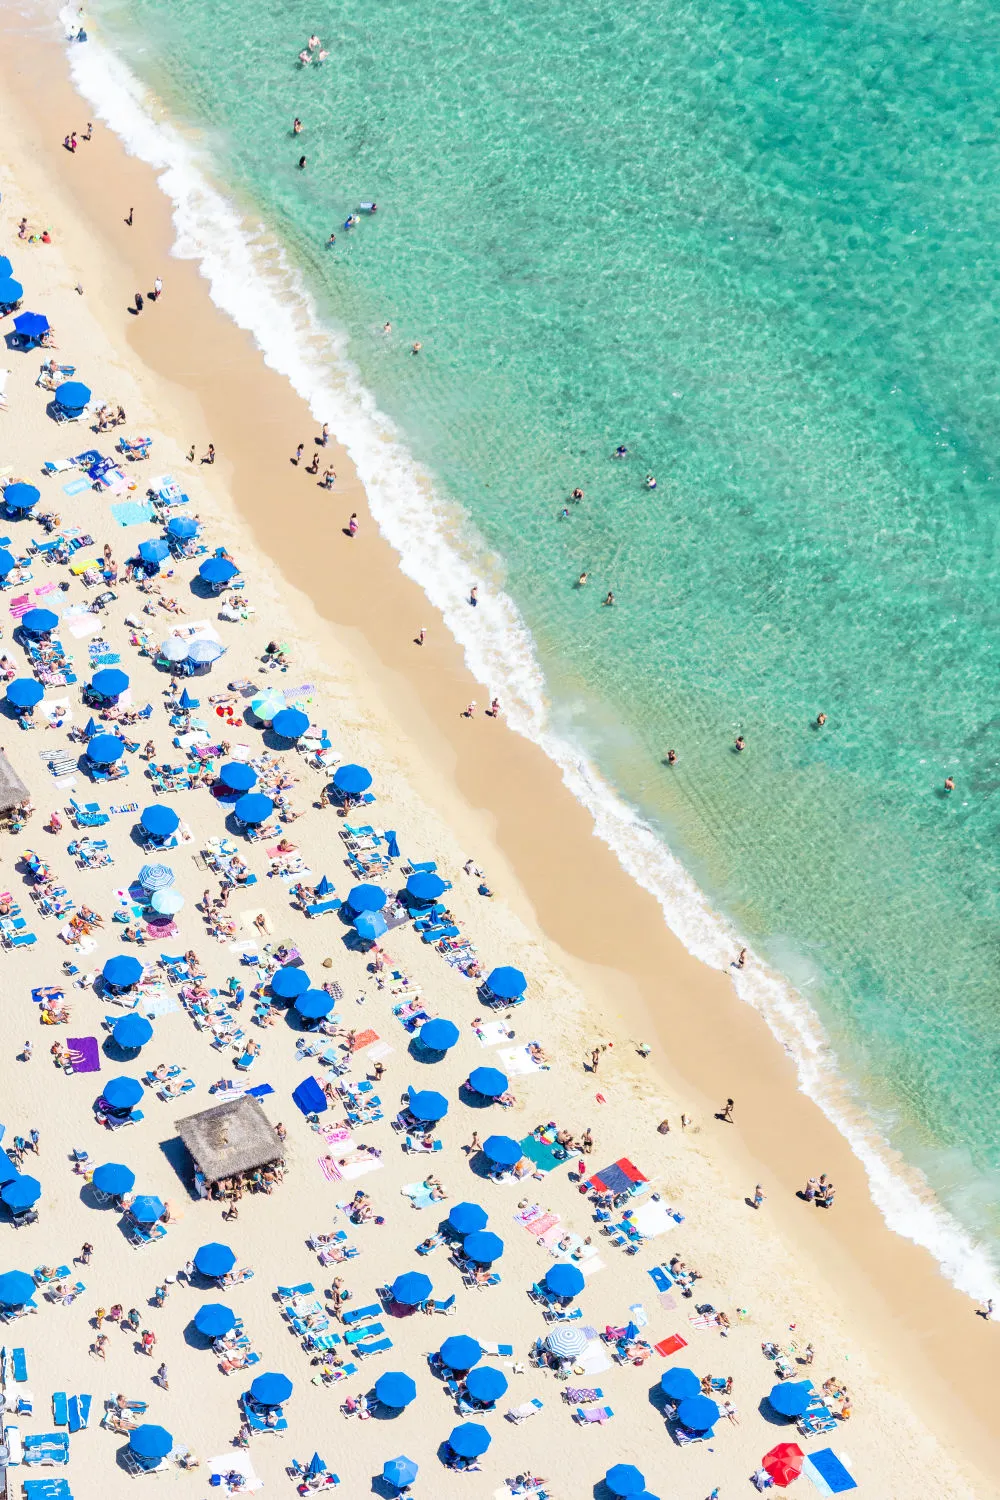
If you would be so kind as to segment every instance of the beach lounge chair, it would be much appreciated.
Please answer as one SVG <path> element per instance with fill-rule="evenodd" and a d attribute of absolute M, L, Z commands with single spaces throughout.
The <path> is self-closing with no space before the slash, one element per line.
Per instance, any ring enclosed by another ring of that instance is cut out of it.
<path fill-rule="evenodd" d="M 344 1333 L 344 1343 L 350 1347 L 360 1345 L 364 1340 L 384 1334 L 384 1325 L 379 1322 L 373 1322 L 349 1329 Z M 359 1352 L 365 1352 L 359 1349 Z"/>
<path fill-rule="evenodd" d="M 93 1398 L 88 1394 L 75 1394 L 69 1398 L 68 1407 L 68 1418 L 69 1432 L 72 1434 L 88 1427 Z"/>
<path fill-rule="evenodd" d="M 8 1423 L 4 1425 L 3 1434 L 4 1443 L 8 1450 L 8 1467 L 19 1466 L 23 1461 L 23 1443 L 21 1431 L 18 1424 Z"/>
<path fill-rule="evenodd" d="M 380 1304 L 376 1303 L 362 1308 L 351 1310 L 343 1314 L 342 1321 L 348 1327 L 370 1319 L 381 1316 L 383 1310 Z"/>
<path fill-rule="evenodd" d="M 543 1402 L 535 1397 L 509 1410 L 505 1413 L 505 1418 L 516 1425 L 541 1411 L 543 1407 Z"/>
<path fill-rule="evenodd" d="M 384 1337 L 369 1344 L 359 1343 L 354 1346 L 354 1353 L 365 1357 L 385 1352 L 393 1347 L 393 1343 L 390 1337 Z"/>
<path fill-rule="evenodd" d="M 69 1459 L 69 1434 L 53 1432 L 45 1434 L 27 1434 L 23 1441 L 23 1462 L 28 1465 L 65 1465 Z"/>
<path fill-rule="evenodd" d="M 582 1425 L 589 1425 L 593 1424 L 602 1425 L 615 1415 L 609 1405 L 601 1405 L 603 1406 L 586 1408 L 577 1407 L 573 1419 Z"/>
<path fill-rule="evenodd" d="M 443 1300 L 437 1300 L 431 1299 L 429 1304 L 435 1313 L 440 1313 L 444 1315 L 454 1315 L 456 1308 L 456 1294 L 452 1293 L 449 1297 Z"/>
<path fill-rule="evenodd" d="M 837 1426 L 837 1421 L 828 1407 L 822 1403 L 818 1403 L 809 1408 L 797 1422 L 797 1428 L 800 1434 L 805 1437 L 818 1435 L 835 1430 Z"/>
<path fill-rule="evenodd" d="M 15 1347 L 11 1353 L 11 1363 L 14 1382 L 23 1383 L 27 1381 L 27 1374 L 26 1355 L 23 1347 Z"/>
<path fill-rule="evenodd" d="M 57 1427 L 65 1427 L 68 1423 L 68 1407 L 67 1396 L 64 1391 L 53 1392 L 52 1401 L 52 1420 Z"/>

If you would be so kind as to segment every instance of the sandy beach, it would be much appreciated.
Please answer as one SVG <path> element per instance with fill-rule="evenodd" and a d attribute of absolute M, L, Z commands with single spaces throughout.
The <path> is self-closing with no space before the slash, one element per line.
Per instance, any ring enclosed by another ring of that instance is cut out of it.
<path fill-rule="evenodd" d="M 254 1437 L 249 1454 L 268 1489 L 287 1492 L 286 1466 L 319 1448 L 350 1494 L 367 1494 L 385 1459 L 406 1452 L 422 1466 L 414 1494 L 495 1493 L 525 1468 L 547 1477 L 551 1495 L 588 1495 L 611 1463 L 637 1463 L 654 1495 L 736 1495 L 773 1444 L 795 1434 L 757 1410 L 774 1380 L 761 1343 L 816 1349 L 810 1379 L 838 1378 L 851 1390 L 851 1416 L 827 1440 L 873 1495 L 947 1495 L 994 1494 L 993 1333 L 923 1252 L 887 1231 L 849 1148 L 806 1096 L 761 1018 L 737 999 L 729 976 L 700 966 L 667 931 L 655 902 L 628 878 L 540 750 L 481 713 L 488 695 L 372 523 L 348 457 L 334 439 L 322 454 L 339 476 L 331 494 L 289 462 L 300 442 L 311 456 L 319 426 L 298 397 L 211 302 L 195 265 L 172 257 L 170 210 L 151 173 L 101 127 L 72 155 L 60 143 L 87 124 L 56 35 L 26 34 L 5 17 L 1 252 L 10 255 L 28 307 L 45 312 L 57 332 L 55 356 L 129 417 L 114 434 L 54 424 L 35 380 L 48 353 L 9 351 L 0 469 L 41 488 L 40 506 L 112 547 L 119 564 L 162 526 L 117 524 L 106 495 L 63 492 L 64 475 L 40 478 L 42 464 L 133 435 L 152 437 L 151 459 L 124 467 L 139 501 L 153 475 L 172 474 L 189 494 L 210 549 L 224 545 L 241 566 L 252 618 L 230 623 L 190 588 L 199 561 L 179 561 L 163 593 L 218 631 L 228 655 L 188 686 L 204 701 L 235 678 L 298 687 L 342 760 L 370 767 L 377 799 L 361 820 L 396 832 L 405 858 L 437 861 L 458 924 L 487 968 L 511 961 L 528 975 L 528 1000 L 509 1014 L 514 1036 L 484 1047 L 470 1024 L 484 1013 L 474 985 L 406 925 L 384 940 L 391 963 L 419 986 L 428 1014 L 454 1020 L 461 1040 L 440 1063 L 414 1061 L 390 983 L 380 989 L 364 955 L 346 950 L 338 915 L 305 921 L 261 844 L 238 844 L 258 883 L 233 895 L 234 943 L 293 941 L 314 984 L 337 980 L 343 1028 L 372 1028 L 383 1045 L 385 1119 L 354 1134 L 382 1152 L 381 1169 L 363 1181 L 385 1223 L 352 1227 L 336 1203 L 351 1196 L 319 1164 L 330 1151 L 290 1100 L 313 1066 L 297 1055 L 295 1026 L 243 1027 L 262 1047 L 249 1081 L 271 1085 L 264 1113 L 287 1126 L 287 1173 L 273 1193 L 245 1197 L 236 1223 L 222 1223 L 219 1205 L 190 1199 L 176 1169 L 175 1120 L 215 1102 L 208 1086 L 240 1074 L 179 1006 L 156 1018 L 154 1042 L 128 1067 L 102 1060 L 102 1078 L 175 1063 L 196 1086 L 182 1101 L 145 1097 L 143 1123 L 112 1138 L 94 1122 L 95 1079 L 62 1076 L 47 1056 L 53 1036 L 99 1036 L 108 1006 L 99 994 L 67 985 L 69 1028 L 39 1028 L 31 987 L 59 983 L 65 959 L 91 973 L 122 948 L 109 916 L 144 859 L 128 812 L 103 827 L 115 865 L 84 871 L 42 823 L 70 799 L 146 805 L 156 799 L 136 755 L 118 787 L 56 787 L 42 758 L 67 732 L 6 726 L 3 743 L 38 808 L 22 835 L 6 841 L 5 882 L 39 938 L 33 949 L 5 953 L 5 1141 L 38 1127 L 42 1154 L 25 1165 L 43 1184 L 39 1223 L 8 1237 L 3 1270 L 69 1262 L 85 1240 L 96 1247 L 78 1300 L 14 1323 L 4 1337 L 26 1348 L 34 1411 L 21 1430 L 46 1432 L 53 1390 L 93 1393 L 91 1430 L 72 1437 L 68 1478 L 79 1496 L 127 1479 L 115 1459 L 124 1442 L 97 1428 L 104 1397 L 124 1390 L 202 1460 L 199 1471 L 171 1470 L 171 1484 L 208 1494 L 206 1460 L 225 1453 L 239 1427 L 238 1399 L 247 1384 L 184 1332 L 205 1295 L 177 1281 L 159 1309 L 149 1298 L 205 1241 L 224 1240 L 255 1273 L 229 1297 L 266 1369 L 292 1378 L 287 1435 Z M 555 1215 L 568 1233 L 594 1239 L 599 1261 L 579 1300 L 588 1326 L 622 1326 L 641 1304 L 652 1344 L 682 1334 L 681 1364 L 732 1380 L 739 1423 L 719 1422 L 713 1442 L 677 1448 L 649 1395 L 672 1358 L 609 1366 L 569 1384 L 600 1386 L 615 1415 L 599 1432 L 577 1426 L 552 1374 L 527 1364 L 530 1345 L 549 1330 L 527 1292 L 553 1258 L 515 1218 L 521 1203 Z M 305 1239 L 345 1228 L 360 1253 L 339 1270 L 359 1307 L 403 1271 L 426 1270 L 438 1299 L 456 1295 L 455 1316 L 382 1317 L 394 1346 L 347 1380 L 325 1385 L 281 1317 L 276 1286 L 331 1283 Z M 592 1169 L 628 1156 L 684 1220 L 628 1256 L 604 1237 L 566 1164 L 515 1184 L 483 1181 L 462 1148 L 494 1129 L 521 1138 L 546 1121 L 595 1136 Z M 460 1418 L 426 1356 L 458 1332 L 513 1347 L 501 1411 L 484 1418 L 494 1440 L 474 1476 L 446 1470 L 436 1452 Z M 225 820 L 207 789 L 168 797 L 193 836 L 169 858 L 186 905 L 166 952 L 194 947 L 215 989 L 242 971 L 233 944 L 210 939 L 195 905 L 210 880 L 198 856 Z M 181 1215 L 158 1244 L 133 1249 L 112 1212 L 95 1209 L 69 1159 L 74 1148 L 133 1168 L 139 1190 L 170 1199 Z M 334 809 L 314 806 L 328 778 L 285 749 L 297 819 L 284 830 L 317 880 L 325 873 L 343 897 L 354 883 Z M 443 1246 L 425 1258 L 415 1255 L 448 1206 L 481 1201 L 505 1246 L 499 1286 L 467 1289 Z M 408 1086 L 440 1089 L 451 1103 L 433 1162 L 448 1202 L 416 1212 L 399 1190 L 427 1175 L 389 1126 Z M 100 629 L 131 679 L 132 703 L 154 705 L 147 728 L 161 759 L 177 759 L 163 698 L 170 680 L 131 646 L 125 621 L 150 600 L 122 583 Z M 72 896 L 105 916 L 96 948 L 77 958 L 58 937 L 59 919 L 38 917 L 16 857 L 30 847 L 46 859 Z M 515 1106 L 474 1111 L 459 1099 L 466 1075 L 537 1039 L 552 1067 L 511 1076 Z M 390 1368 L 413 1376 L 418 1399 L 392 1422 L 345 1419 L 338 1408 Z M 158 1340 L 152 1361 L 112 1328 L 106 1364 L 91 1355 L 95 1307 L 136 1306 Z M 677 1254 L 702 1274 L 693 1299 L 662 1304 L 648 1270 Z M 36 561 L 21 594 L 69 579 L 69 590 L 31 601 L 67 608 L 94 596 L 64 568 Z M 76 727 L 86 723 L 87 640 L 64 636 L 80 682 L 66 689 Z M 838 1185 L 836 1208 L 824 1215 L 794 1195 L 822 1170 Z M 261 672 L 261 653 L 272 638 L 290 645 L 287 673 Z M 726 1311 L 732 1329 L 690 1326 L 695 1303 Z M 33 521 L 3 523 L 14 553 L 42 535 Z M 159 275 L 165 294 L 136 317 L 129 305 Z M 159 640 L 177 623 L 155 604 L 144 626 Z M 244 723 L 229 737 L 260 755 L 261 729 Z M 501 1412 L 535 1398 L 543 1410 L 520 1426 Z M 16 238 L 22 214 L 54 243 L 29 245 Z M 470 857 L 486 874 L 492 900 L 462 870 Z M 608 1042 L 596 1079 L 584 1066 L 594 1047 Z M 213 467 L 187 462 L 212 442 L 219 456 Z M 733 1126 L 714 1118 L 727 1096 L 737 1100 Z M 169 1390 L 150 1383 L 160 1359 L 168 1366 Z M 756 1213 L 745 1201 L 759 1181 L 767 1197 Z M 398 861 L 383 882 L 392 891 L 405 882 Z M 3 647 L 23 666 L 5 617 Z M 15 1061 L 27 1037 L 35 1044 L 31 1062 Z M 371 1073 L 363 1050 L 350 1077 Z"/>

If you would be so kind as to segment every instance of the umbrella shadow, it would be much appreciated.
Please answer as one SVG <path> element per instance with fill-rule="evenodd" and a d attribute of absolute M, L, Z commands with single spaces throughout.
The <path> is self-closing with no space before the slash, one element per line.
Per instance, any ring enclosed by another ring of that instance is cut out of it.
<path fill-rule="evenodd" d="M 463 1084 L 458 1091 L 459 1101 L 470 1109 L 481 1110 L 487 1110 L 496 1104 L 495 1100 L 481 1094 Z"/>
<path fill-rule="evenodd" d="M 117 1043 L 112 1035 L 107 1035 L 102 1044 L 102 1050 L 106 1057 L 112 1062 L 125 1064 L 134 1062 L 140 1057 L 141 1047 L 135 1048 L 126 1048 Z"/>
<path fill-rule="evenodd" d="M 396 1500 L 400 1493 L 398 1487 L 392 1484 L 382 1475 L 376 1475 L 372 1477 L 371 1488 L 372 1493 L 386 1500 Z"/>
<path fill-rule="evenodd" d="M 794 1429 L 796 1420 L 782 1415 L 774 1410 L 766 1396 L 759 1401 L 758 1410 L 763 1419 L 771 1426 L 786 1430 Z"/>
<path fill-rule="evenodd" d="M 121 1210 L 114 1198 L 100 1192 L 90 1183 L 85 1182 L 80 1187 L 79 1200 L 85 1207 L 100 1211 L 113 1209 L 120 1214 Z"/>
<path fill-rule="evenodd" d="M 493 1168 L 489 1159 L 481 1149 L 468 1159 L 468 1165 L 471 1172 L 482 1180 L 490 1180 Z"/>
<path fill-rule="evenodd" d="M 185 1326 L 183 1330 L 184 1343 L 190 1348 L 203 1352 L 211 1351 L 214 1339 L 199 1332 L 192 1318 Z"/>
<path fill-rule="evenodd" d="M 182 1141 L 179 1136 L 159 1142 L 159 1147 L 189 1199 L 194 1202 L 199 1201 L 194 1185 L 194 1175 L 191 1159 Z"/>
<path fill-rule="evenodd" d="M 448 1053 L 436 1051 L 426 1047 L 421 1043 L 418 1035 L 412 1035 L 407 1049 L 409 1057 L 418 1064 L 431 1066 L 444 1060 Z"/>

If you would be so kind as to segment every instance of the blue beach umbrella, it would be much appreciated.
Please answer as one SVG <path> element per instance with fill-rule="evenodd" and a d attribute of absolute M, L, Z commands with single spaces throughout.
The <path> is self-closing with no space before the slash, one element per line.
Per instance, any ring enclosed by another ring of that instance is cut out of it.
<path fill-rule="evenodd" d="M 375 1395 L 378 1402 L 388 1408 L 402 1409 L 408 1406 L 416 1397 L 416 1385 L 412 1378 L 403 1372 L 388 1371 L 383 1373 L 375 1383 Z"/>
<path fill-rule="evenodd" d="M 546 1336 L 546 1348 L 560 1359 L 574 1358 L 585 1350 L 589 1342 L 588 1336 L 578 1324 L 561 1323 Z"/>
<path fill-rule="evenodd" d="M 185 899 L 181 893 L 173 888 L 166 888 L 155 891 L 152 895 L 149 904 L 152 910 L 160 916 L 174 916 L 184 907 Z"/>
<path fill-rule="evenodd" d="M 102 732 L 99 724 L 91 715 L 83 731 L 83 738 L 88 741 L 97 735 Z"/>
<path fill-rule="evenodd" d="M 59 617 L 51 610 L 40 608 L 35 608 L 28 611 L 21 617 L 21 629 L 30 635 L 37 636 L 45 635 L 56 629 L 59 623 Z"/>
<path fill-rule="evenodd" d="M 166 528 L 169 535 L 179 540 L 184 541 L 192 539 L 198 535 L 199 523 L 193 518 L 185 516 L 178 516 L 170 519 Z"/>
<path fill-rule="evenodd" d="M 308 730 L 310 723 L 308 715 L 298 709 L 289 707 L 281 710 L 274 716 L 271 726 L 274 733 L 285 739 L 294 740 L 299 738 Z"/>
<path fill-rule="evenodd" d="M 614 1495 L 620 1497 L 631 1497 L 640 1495 L 645 1488 L 645 1476 L 632 1464 L 616 1464 L 607 1471 L 604 1482 L 608 1490 Z"/>
<path fill-rule="evenodd" d="M 397 1489 L 404 1489 L 413 1484 L 419 1471 L 418 1463 L 407 1457 L 402 1455 L 385 1462 L 383 1466 L 383 1477 L 386 1482 Z"/>
<path fill-rule="evenodd" d="M 458 1042 L 460 1035 L 459 1028 L 451 1021 L 445 1018 L 435 1018 L 424 1023 L 419 1032 L 419 1040 L 421 1045 L 428 1050 L 442 1053 L 446 1052 Z"/>
<path fill-rule="evenodd" d="M 315 1451 L 307 1469 L 307 1474 L 313 1476 L 323 1473 L 327 1470 L 326 1462 L 322 1459 L 317 1451 Z"/>
<path fill-rule="evenodd" d="M 105 962 L 102 971 L 102 977 L 107 984 L 116 989 L 129 988 L 141 979 L 144 971 L 142 963 L 132 955 L 117 955 Z"/>
<path fill-rule="evenodd" d="M 154 1195 L 139 1195 L 129 1206 L 128 1213 L 138 1224 L 152 1225 L 162 1218 L 165 1211 L 165 1205 L 161 1199 Z"/>
<path fill-rule="evenodd" d="M 327 1016 L 333 1009 L 336 1003 L 335 998 L 322 989 L 307 989 L 294 998 L 294 1007 L 296 1011 L 303 1019 L 312 1020 L 318 1020 Z"/>
<path fill-rule="evenodd" d="M 487 1098 L 496 1098 L 505 1093 L 509 1086 L 507 1077 L 500 1070 L 489 1067 L 478 1067 L 472 1071 L 469 1077 L 469 1086 L 475 1092 Z"/>
<path fill-rule="evenodd" d="M 324 873 L 314 890 L 318 898 L 324 898 L 334 892 L 335 886 Z"/>
<path fill-rule="evenodd" d="M 398 1276 L 392 1284 L 391 1290 L 394 1301 L 405 1306 L 416 1306 L 425 1301 L 431 1294 L 433 1288 L 430 1278 L 422 1272 L 411 1271 Z"/>
<path fill-rule="evenodd" d="M 143 1085 L 136 1079 L 123 1075 L 109 1080 L 103 1091 L 103 1098 L 113 1110 L 129 1110 L 138 1104 L 144 1093 Z"/>
<path fill-rule="evenodd" d="M 456 1426 L 449 1436 L 448 1445 L 456 1455 L 463 1458 L 474 1459 L 487 1451 L 491 1442 L 491 1436 L 487 1429 L 480 1424 L 468 1422 Z"/>
<path fill-rule="evenodd" d="M 28 311 L 20 314 L 14 319 L 14 327 L 18 334 L 24 338 L 33 340 L 41 338 L 48 330 L 50 326 L 48 320 L 44 315 Z"/>
<path fill-rule="evenodd" d="M 499 1236 L 489 1230 L 481 1230 L 467 1236 L 464 1241 L 463 1250 L 467 1258 L 478 1264 L 488 1265 L 502 1257 L 504 1250 L 504 1242 Z"/>
<path fill-rule="evenodd" d="M 287 706 L 284 694 L 276 689 L 267 689 L 251 702 L 251 710 L 255 717 L 263 722 L 268 723 Z"/>
<path fill-rule="evenodd" d="M 6 278 L 11 276 L 13 272 L 12 263 L 8 257 L 4 255 L 0 255 L 0 277 Z"/>
<path fill-rule="evenodd" d="M 274 1372 L 266 1372 L 256 1377 L 250 1388 L 251 1397 L 259 1406 L 270 1407 L 279 1406 L 291 1396 L 293 1389 L 293 1383 L 285 1374 Z"/>
<path fill-rule="evenodd" d="M 767 1400 L 773 1411 L 782 1416 L 791 1419 L 797 1418 L 805 1412 L 813 1397 L 812 1384 L 808 1381 L 793 1382 L 787 1381 L 775 1385 L 769 1394 Z"/>
<path fill-rule="evenodd" d="M 131 1191 L 135 1184 L 135 1174 L 126 1166 L 120 1163 L 108 1162 L 96 1168 L 91 1179 L 92 1185 L 97 1191 L 111 1197 L 121 1196 Z"/>
<path fill-rule="evenodd" d="M 186 687 L 184 687 L 179 700 L 179 704 L 182 710 L 187 711 L 200 706 L 200 700 L 193 698 Z"/>
<path fill-rule="evenodd" d="M 170 555 L 169 544 L 162 538 L 153 538 L 141 542 L 138 547 L 138 555 L 143 562 L 156 567 Z"/>
<path fill-rule="evenodd" d="M 270 798 L 260 793 L 249 793 L 240 797 L 233 809 L 235 815 L 240 822 L 250 825 L 258 825 L 264 823 L 272 814 L 274 810 L 274 804 Z"/>
<path fill-rule="evenodd" d="M 16 568 L 18 565 L 16 560 L 8 550 L 2 549 L 0 552 L 0 576 L 5 576 Z"/>
<path fill-rule="evenodd" d="M 396 859 L 400 858 L 400 851 L 395 830 L 385 830 L 384 836 L 386 841 L 386 851 L 388 859 Z"/>
<path fill-rule="evenodd" d="M 71 380 L 62 383 L 55 392 L 55 403 L 59 408 L 68 412 L 75 412 L 82 411 L 91 399 L 91 390 L 82 382 Z"/>
<path fill-rule="evenodd" d="M 176 831 L 179 826 L 180 820 L 178 814 L 171 808 L 162 804 L 153 804 L 143 809 L 140 818 L 140 823 L 145 832 L 155 838 L 166 838 Z"/>
<path fill-rule="evenodd" d="M 359 937 L 366 941 L 374 942 L 380 937 L 384 935 L 388 928 L 384 918 L 380 912 L 363 912 L 356 917 L 353 925 Z"/>
<path fill-rule="evenodd" d="M 223 765 L 220 770 L 219 779 L 224 786 L 231 791 L 242 794 L 250 791 L 257 782 L 257 774 L 249 765 L 239 762 L 230 762 Z"/>
<path fill-rule="evenodd" d="M 0 1193 L 0 1198 L 13 1213 L 19 1213 L 28 1209 L 37 1202 L 41 1195 L 42 1189 L 40 1182 L 31 1175 L 20 1175 L 13 1181 L 5 1185 Z"/>
<path fill-rule="evenodd" d="M 21 482 L 6 485 L 3 493 L 5 502 L 10 510 L 19 511 L 28 511 L 40 500 L 40 492 L 35 486 Z M 27 616 L 36 612 L 28 611 Z"/>
<path fill-rule="evenodd" d="M 117 735 L 102 733 L 97 735 L 88 742 L 87 749 L 87 757 L 95 764 L 102 765 L 114 763 L 125 754 L 125 744 Z"/>
<path fill-rule="evenodd" d="M 308 976 L 304 969 L 293 966 L 287 966 L 276 971 L 270 979 L 270 987 L 272 994 L 282 999 L 293 1000 L 308 990 L 310 986 Z"/>
<path fill-rule="evenodd" d="M 163 642 L 160 648 L 160 654 L 166 661 L 176 663 L 186 660 L 188 649 L 188 640 L 178 635 L 173 635 Z"/>
<path fill-rule="evenodd" d="M 523 995 L 527 986 L 526 978 L 520 970 L 507 966 L 501 966 L 491 971 L 486 980 L 486 985 L 490 992 L 499 999 L 516 999 Z"/>
<path fill-rule="evenodd" d="M 191 640 L 188 647 L 187 659 L 197 665 L 210 665 L 219 659 L 224 653 L 225 648 L 218 642 L 203 637 Z"/>
<path fill-rule="evenodd" d="M 454 1335 L 445 1340 L 440 1349 L 439 1354 L 442 1364 L 454 1371 L 463 1372 L 472 1369 L 482 1357 L 483 1352 L 478 1342 L 468 1335 Z"/>
<path fill-rule="evenodd" d="M 463 1237 L 484 1229 L 488 1221 L 488 1212 L 479 1205 L 471 1202 L 461 1202 L 452 1208 L 447 1219 L 448 1226 L 455 1233 Z"/>
<path fill-rule="evenodd" d="M 337 768 L 333 778 L 333 785 L 338 792 L 348 795 L 359 795 L 367 790 L 372 784 L 372 774 L 365 768 L 351 763 Z"/>
<path fill-rule="evenodd" d="M 677 1419 L 681 1425 L 693 1432 L 705 1432 L 714 1426 L 720 1415 L 719 1408 L 715 1402 L 706 1396 L 700 1394 L 683 1400 L 677 1409 Z"/>
<path fill-rule="evenodd" d="M 204 561 L 199 568 L 199 575 L 203 581 L 215 586 L 225 583 L 239 574 L 239 568 L 227 558 L 213 557 Z"/>
<path fill-rule="evenodd" d="M 418 901 L 432 901 L 442 894 L 447 888 L 446 882 L 435 873 L 417 871 L 409 877 L 406 884 L 406 890 L 411 897 Z"/>
<path fill-rule="evenodd" d="M 147 1018 L 135 1012 L 130 1012 L 116 1021 L 112 1030 L 112 1038 L 119 1047 L 128 1050 L 139 1049 L 152 1039 L 154 1029 Z"/>
<path fill-rule="evenodd" d="M 173 885 L 175 880 L 175 874 L 171 868 L 161 863 L 151 863 L 143 866 L 139 871 L 138 880 L 144 889 L 151 891 L 165 889 Z"/>
<path fill-rule="evenodd" d="M 359 913 L 381 911 L 384 907 L 388 898 L 384 890 L 371 883 L 364 883 L 355 886 L 351 889 L 347 899 L 347 904 L 351 910 Z"/>
<path fill-rule="evenodd" d="M 584 1289 L 585 1279 L 581 1270 L 577 1265 L 567 1262 L 561 1262 L 550 1267 L 546 1274 L 545 1283 L 547 1290 L 554 1295 L 563 1298 L 571 1298 L 577 1295 Z"/>
<path fill-rule="evenodd" d="M 6 690 L 6 699 L 14 708 L 23 709 L 33 708 L 44 696 L 45 691 L 44 686 L 33 678 L 15 679 L 8 684 Z"/>
<path fill-rule="evenodd" d="M 469 1371 L 466 1380 L 466 1392 L 472 1400 L 484 1405 L 492 1404 L 503 1397 L 508 1388 L 508 1381 L 503 1372 L 493 1367 L 481 1365 Z"/>
<path fill-rule="evenodd" d="M 147 1423 L 139 1426 L 129 1435 L 129 1446 L 134 1453 L 141 1458 L 150 1461 L 163 1460 L 171 1451 L 175 1443 L 172 1436 L 163 1426 Z"/>
<path fill-rule="evenodd" d="M 226 1335 L 236 1326 L 237 1320 L 235 1313 L 225 1304 L 211 1303 L 202 1305 L 195 1314 L 193 1322 L 198 1332 L 204 1337 L 215 1339 Z"/>
<path fill-rule="evenodd" d="M 439 1092 L 432 1090 L 416 1090 L 409 1093 L 408 1112 L 417 1120 L 424 1123 L 434 1123 L 444 1118 L 448 1111 L 448 1100 Z"/>
<path fill-rule="evenodd" d="M 499 1167 L 509 1168 L 514 1166 L 521 1158 L 523 1154 L 520 1144 L 511 1137 L 504 1135 L 492 1135 L 484 1141 L 482 1149 L 487 1158 Z"/>
<path fill-rule="evenodd" d="M 679 1402 L 693 1397 L 701 1393 L 699 1379 L 693 1371 L 685 1367 L 673 1367 L 661 1375 L 660 1387 L 663 1394 L 671 1401 Z"/>
<path fill-rule="evenodd" d="M 8 274 L 0 282 L 0 306 L 9 307 L 23 299 L 23 285 Z"/>
<path fill-rule="evenodd" d="M 230 1247 L 218 1242 L 209 1242 L 198 1249 L 194 1257 L 194 1264 L 197 1271 L 207 1278 L 216 1279 L 225 1275 L 235 1267 L 237 1257 Z"/>
<path fill-rule="evenodd" d="M 29 1274 L 15 1270 L 0 1275 L 0 1305 L 7 1307 L 19 1307 L 30 1300 L 35 1290 L 35 1281 Z"/>
<path fill-rule="evenodd" d="M 103 697 L 112 698 L 117 698 L 128 689 L 130 679 L 126 673 L 116 668 L 107 668 L 95 673 L 90 685 L 94 692 Z"/>

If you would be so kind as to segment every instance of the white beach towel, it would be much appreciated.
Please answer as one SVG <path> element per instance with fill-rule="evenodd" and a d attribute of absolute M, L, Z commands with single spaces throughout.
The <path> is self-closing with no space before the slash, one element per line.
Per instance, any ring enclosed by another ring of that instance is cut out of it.
<path fill-rule="evenodd" d="M 635 1211 L 632 1221 L 639 1233 L 646 1237 L 655 1237 L 671 1229 L 676 1229 L 676 1223 L 667 1205 L 661 1201 L 657 1202 L 650 1201 Z"/>
<path fill-rule="evenodd" d="M 481 1047 L 491 1047 L 509 1041 L 510 1037 L 509 1029 L 501 1022 L 491 1021 L 479 1025 L 478 1036 Z"/>
<path fill-rule="evenodd" d="M 529 1074 L 540 1070 L 524 1046 L 515 1048 L 501 1048 L 496 1052 L 502 1068 L 509 1076 Z"/>

